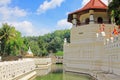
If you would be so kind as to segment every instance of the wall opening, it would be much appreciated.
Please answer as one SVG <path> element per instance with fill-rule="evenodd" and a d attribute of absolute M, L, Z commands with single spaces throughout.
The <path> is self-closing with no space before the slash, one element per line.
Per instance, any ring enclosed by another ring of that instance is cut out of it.
<path fill-rule="evenodd" d="M 102 17 L 98 17 L 97 22 L 99 23 L 103 23 L 103 21 Z"/>
<path fill-rule="evenodd" d="M 86 20 L 85 18 L 85 24 L 89 24 L 90 21 L 88 17 Z"/>

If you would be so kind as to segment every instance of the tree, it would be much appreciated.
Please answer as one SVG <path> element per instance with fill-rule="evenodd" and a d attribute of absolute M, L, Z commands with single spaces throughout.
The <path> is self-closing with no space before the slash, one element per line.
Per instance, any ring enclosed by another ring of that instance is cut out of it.
<path fill-rule="evenodd" d="M 15 28 L 11 26 L 11 28 L 6 22 L 4 25 L 3 23 L 1 30 L 0 28 L 0 33 L 1 47 L 1 55 L 6 54 L 7 54 L 8 51 L 9 53 L 9 48 L 7 48 L 9 43 L 10 43 L 10 40 L 14 40 L 15 35 L 16 33 L 15 32 Z"/>
<path fill-rule="evenodd" d="M 42 36 L 37 37 L 31 36 L 33 37 L 24 37 L 24 41 L 23 39 L 24 44 L 28 47 L 30 46 L 32 51 L 34 55 L 39 56 L 45 56 L 52 52 L 55 53 L 59 52 L 63 52 L 63 48 L 64 38 L 67 38 L 68 42 L 70 42 L 70 30 L 57 30 L 51 33 L 46 34 Z M 25 47 L 24 49 L 26 49 Z"/>
<path fill-rule="evenodd" d="M 39 36 L 38 39 L 38 44 L 40 51 L 38 55 L 41 56 L 47 55 L 48 53 L 46 50 L 46 46 L 48 45 L 49 39 L 47 39 L 46 35 L 44 36 Z M 49 33 L 47 36 L 51 37 L 50 36 Z"/>
<path fill-rule="evenodd" d="M 9 49 L 10 53 L 9 51 L 10 55 L 14 55 L 21 54 L 21 52 L 23 48 L 24 44 L 23 43 L 23 38 L 21 37 L 21 33 L 17 31 L 16 30 L 16 35 L 12 41 L 12 38 L 9 44 L 10 48 L 9 46 L 10 50 Z"/>
<path fill-rule="evenodd" d="M 0 29 L 0 34 L 1 48 L 1 55 L 16 55 L 20 53 L 22 45 L 23 45 L 23 40 L 21 36 L 21 33 L 14 29 L 16 28 L 12 26 L 7 24 L 6 22 L 5 25 L 4 23 Z"/>
<path fill-rule="evenodd" d="M 52 52 L 55 53 L 59 50 L 61 49 L 61 43 L 62 45 L 60 37 L 54 37 L 56 38 L 52 39 L 52 41 L 48 44 L 47 49 L 48 52 Z"/>
<path fill-rule="evenodd" d="M 109 4 L 108 9 L 108 10 L 111 14 L 112 21 L 116 23 L 118 25 L 120 25 L 120 0 L 111 0 L 113 1 Z"/>
<path fill-rule="evenodd" d="M 67 38 L 68 42 L 70 42 L 70 30 L 56 30 L 55 32 L 51 33 L 52 38 L 47 47 L 47 51 L 50 52 L 50 51 L 54 53 L 58 52 L 59 51 L 63 51 L 63 48 L 64 38 Z"/>
<path fill-rule="evenodd" d="M 40 50 L 37 42 L 33 41 L 31 41 L 29 45 L 34 55 L 39 56 L 39 54 Z"/>

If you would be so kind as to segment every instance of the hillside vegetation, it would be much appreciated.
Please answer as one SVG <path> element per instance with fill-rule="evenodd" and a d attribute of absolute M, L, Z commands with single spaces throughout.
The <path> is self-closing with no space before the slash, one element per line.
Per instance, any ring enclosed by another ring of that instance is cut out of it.
<path fill-rule="evenodd" d="M 30 47 L 32 51 L 35 56 L 46 56 L 50 53 L 54 53 L 58 55 L 63 55 L 63 46 L 64 38 L 67 38 L 68 42 L 70 42 L 70 30 L 57 30 L 51 33 L 46 34 L 42 36 L 35 36 L 23 37 L 21 36 L 21 32 L 17 31 L 14 26 L 11 26 L 6 23 L 1 26 L 3 27 L 0 27 L 0 55 L 3 56 L 17 55 L 21 54 L 19 55 L 23 55 L 26 54 L 27 51 L 29 47 Z"/>

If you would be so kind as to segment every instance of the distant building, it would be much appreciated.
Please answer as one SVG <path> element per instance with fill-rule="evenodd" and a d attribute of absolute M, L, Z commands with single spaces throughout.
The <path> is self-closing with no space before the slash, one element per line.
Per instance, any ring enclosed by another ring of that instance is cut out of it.
<path fill-rule="evenodd" d="M 71 29 L 70 39 L 70 43 L 67 43 L 66 39 L 65 38 L 64 45 L 64 54 L 63 58 L 64 70 L 67 71 L 77 72 L 84 73 L 88 73 L 94 71 L 98 71 L 117 74 L 118 75 L 120 75 L 120 38 L 119 34 L 120 28 L 113 24 L 111 24 L 111 20 L 109 16 L 108 17 L 107 6 L 100 0 L 90 0 L 84 7 L 69 14 L 68 15 L 68 22 L 72 23 L 73 25 Z"/>

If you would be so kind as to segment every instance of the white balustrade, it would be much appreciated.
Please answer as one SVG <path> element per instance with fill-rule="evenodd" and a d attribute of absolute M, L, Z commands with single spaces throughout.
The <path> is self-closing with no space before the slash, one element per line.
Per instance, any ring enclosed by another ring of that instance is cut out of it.
<path fill-rule="evenodd" d="M 25 60 L 14 61 L 0 62 L 0 80 L 12 80 L 14 78 L 24 74 L 31 71 L 35 70 L 35 67 L 34 60 L 24 59 Z"/>
<path fill-rule="evenodd" d="M 45 68 L 41 66 L 43 66 L 43 65 L 47 66 L 48 69 L 51 67 L 47 65 L 51 65 L 51 58 L 36 58 L 34 59 L 26 59 L 15 61 L 10 61 L 0 62 L 0 80 L 11 80 L 15 79 L 15 78 L 25 74 L 27 73 L 35 70 L 37 65 L 38 65 L 42 68 Z"/>
<path fill-rule="evenodd" d="M 43 58 L 39 59 L 41 58 L 36 59 L 38 58 L 34 59 L 36 65 L 39 65 L 37 64 L 41 65 L 45 65 L 51 63 L 51 58 Z"/>

